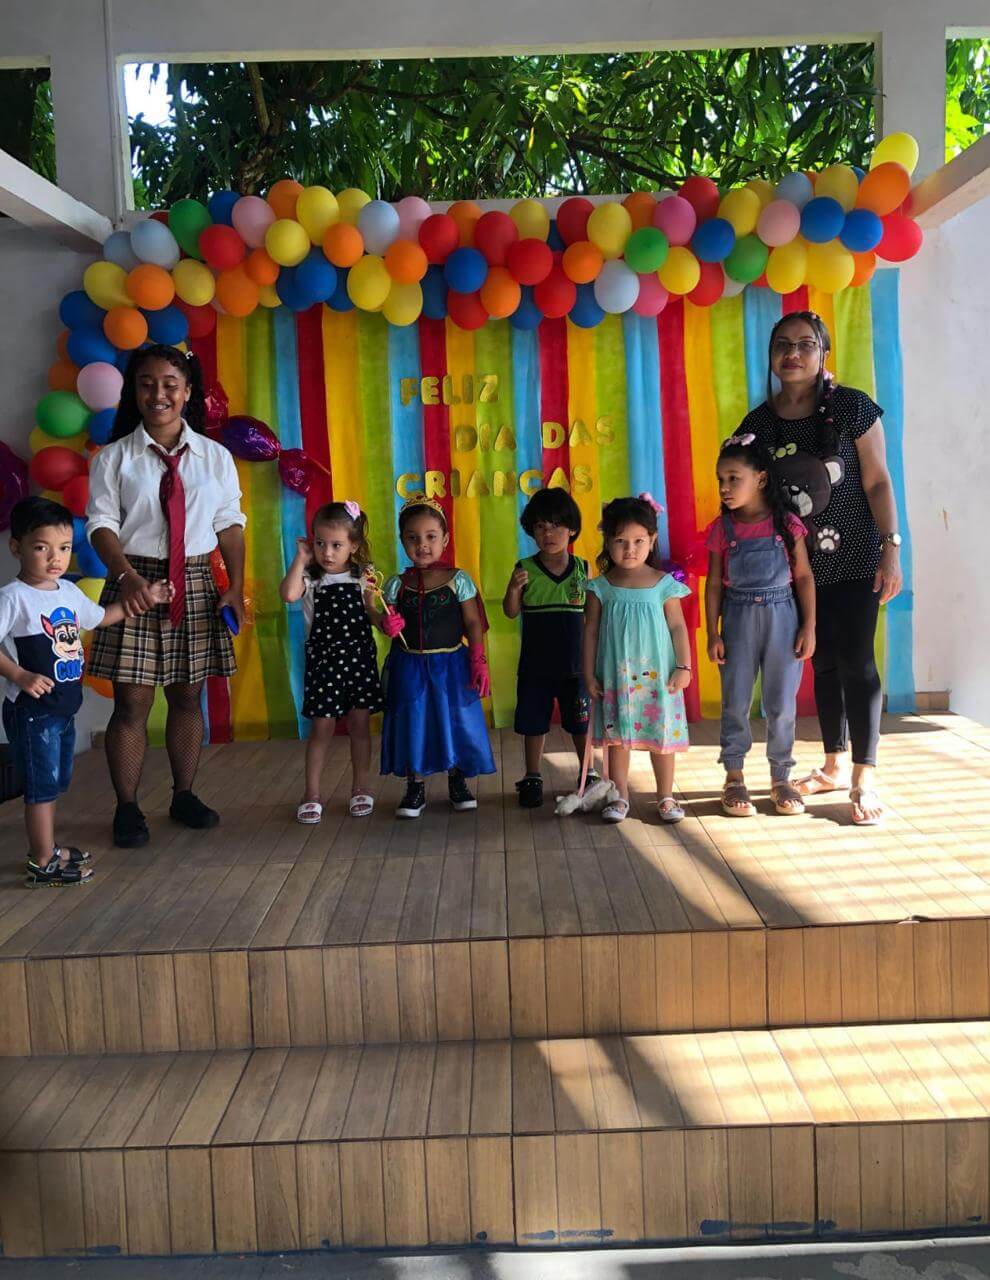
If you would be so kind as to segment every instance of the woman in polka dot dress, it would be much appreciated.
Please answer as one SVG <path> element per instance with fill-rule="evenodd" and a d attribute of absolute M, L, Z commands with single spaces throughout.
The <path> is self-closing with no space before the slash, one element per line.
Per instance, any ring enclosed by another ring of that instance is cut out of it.
<path fill-rule="evenodd" d="M 349 811 L 352 817 L 370 817 L 375 803 L 368 789 L 371 757 L 370 716 L 384 706 L 371 620 L 379 620 L 367 581 L 372 574 L 366 517 L 354 501 L 328 503 L 314 514 L 311 539 L 297 539 L 297 553 L 279 589 L 283 601 L 290 604 L 301 600 L 307 633 L 305 661 L 303 715 L 312 720 L 305 761 L 305 792 L 296 814 L 298 822 L 315 825 L 322 818 L 321 779 L 326 752 L 338 718 L 346 717 L 351 749 L 352 783 Z"/>

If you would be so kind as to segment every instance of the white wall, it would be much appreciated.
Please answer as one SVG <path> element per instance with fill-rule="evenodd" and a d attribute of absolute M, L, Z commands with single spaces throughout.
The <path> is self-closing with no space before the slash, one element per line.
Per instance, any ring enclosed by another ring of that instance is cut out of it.
<path fill-rule="evenodd" d="M 66 292 L 80 287 L 82 272 L 91 259 L 6 220 L 0 220 L 0 382 L 3 391 L 0 412 L 0 438 L 23 457 L 29 458 L 27 438 L 34 423 L 34 406 L 47 389 L 46 371 L 57 357 L 56 340 L 61 328 L 57 313 L 58 302 Z M 111 706 L 111 702 L 86 689 L 83 708 L 77 720 L 77 748 L 88 748 L 91 732 L 105 725 Z M 0 582 L 8 582 L 17 572 L 17 564 L 9 552 L 9 533 L 0 533 Z"/>

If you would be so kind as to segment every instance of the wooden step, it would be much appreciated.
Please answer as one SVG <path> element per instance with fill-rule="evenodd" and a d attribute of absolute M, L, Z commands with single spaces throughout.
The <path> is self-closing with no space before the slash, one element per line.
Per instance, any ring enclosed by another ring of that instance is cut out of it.
<path fill-rule="evenodd" d="M 544 1245 L 855 1234 L 981 1226 L 989 1221 L 990 1023 L 958 1022 L 526 1041 L 5 1060 L 0 1066 L 0 1218 L 4 1256 L 109 1252 L 152 1254 L 277 1250 L 337 1246 Z"/>

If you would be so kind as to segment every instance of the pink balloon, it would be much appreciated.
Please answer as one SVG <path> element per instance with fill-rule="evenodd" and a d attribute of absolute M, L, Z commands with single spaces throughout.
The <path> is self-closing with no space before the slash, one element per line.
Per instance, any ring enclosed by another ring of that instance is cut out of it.
<path fill-rule="evenodd" d="M 655 271 L 639 275 L 640 288 L 638 297 L 632 308 L 635 313 L 647 317 L 653 317 L 659 314 L 666 306 L 669 296 L 668 292 L 660 282 Z"/>
<path fill-rule="evenodd" d="M 685 199 L 679 196 L 671 196 L 658 203 L 653 214 L 653 225 L 663 231 L 671 246 L 683 246 L 689 243 L 697 224 L 697 215 L 692 205 Z"/>
<path fill-rule="evenodd" d="M 308 495 L 316 472 L 314 465 L 305 453 L 299 449 L 283 450 L 278 459 L 278 470 L 283 483 L 291 490 L 302 496 Z"/>
<path fill-rule="evenodd" d="M 403 198 L 394 206 L 399 216 L 399 229 L 398 238 L 418 242 L 418 233 L 420 225 L 433 213 L 428 203 L 420 197 L 412 195 Z"/>
<path fill-rule="evenodd" d="M 248 246 L 252 248 L 262 247 L 264 243 L 265 233 L 276 217 L 274 209 L 263 199 L 257 196 L 250 195 L 241 197 L 234 205 L 231 216 L 234 227 Z"/>
<path fill-rule="evenodd" d="M 756 230 L 759 237 L 767 246 L 777 247 L 791 242 L 799 232 L 801 221 L 801 211 L 789 200 L 778 199 L 769 202 L 760 213 Z"/>
<path fill-rule="evenodd" d="M 115 407 L 119 403 L 123 382 L 122 374 L 115 366 L 106 362 L 97 361 L 86 365 L 80 370 L 77 379 L 77 392 L 87 407 L 95 412 Z"/>

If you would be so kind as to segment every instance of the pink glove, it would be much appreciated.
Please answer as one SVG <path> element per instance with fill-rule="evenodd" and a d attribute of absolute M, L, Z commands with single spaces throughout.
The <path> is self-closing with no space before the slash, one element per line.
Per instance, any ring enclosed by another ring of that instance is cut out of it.
<path fill-rule="evenodd" d="M 468 645 L 468 651 L 471 687 L 477 692 L 480 698 L 485 698 L 491 695 L 491 685 L 486 656 L 483 643 Z"/>
<path fill-rule="evenodd" d="M 393 639 L 405 628 L 405 620 L 401 614 L 388 610 L 383 616 L 381 625 L 385 635 Z"/>

